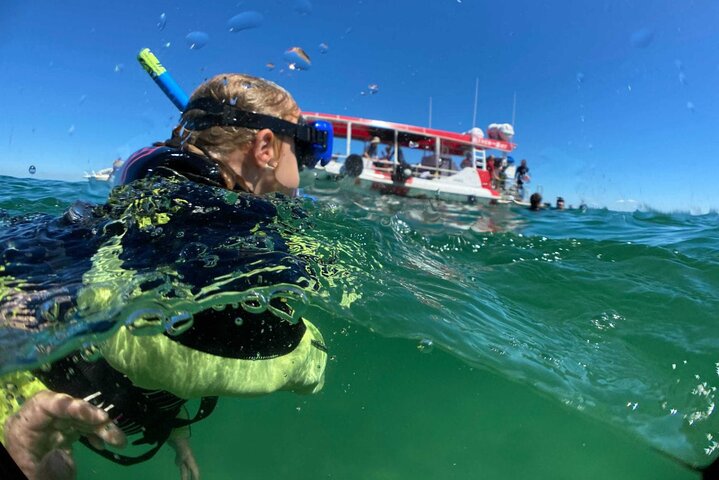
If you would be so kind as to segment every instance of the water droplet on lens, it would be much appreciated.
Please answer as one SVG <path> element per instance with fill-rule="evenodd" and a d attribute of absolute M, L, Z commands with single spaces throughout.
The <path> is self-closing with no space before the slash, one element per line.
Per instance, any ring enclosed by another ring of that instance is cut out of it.
<path fill-rule="evenodd" d="M 30 165 L 28 169 L 28 172 L 32 175 L 34 175 L 36 172 L 36 167 L 34 165 Z"/>
<path fill-rule="evenodd" d="M 166 14 L 164 13 L 162 13 L 159 18 L 157 25 L 157 28 L 162 31 L 165 28 L 166 24 Z"/>
<path fill-rule="evenodd" d="M 302 48 L 298 47 L 292 47 L 284 53 L 284 59 L 288 62 L 290 70 L 307 70 L 310 68 L 311 62 L 310 58 Z"/>
<path fill-rule="evenodd" d="M 186 41 L 190 49 L 199 49 L 204 47 L 208 43 L 209 39 L 209 34 L 199 31 L 195 31 L 190 33 L 186 37 Z"/>
<path fill-rule="evenodd" d="M 234 16 L 228 20 L 227 24 L 229 31 L 235 33 L 240 31 L 259 27 L 263 22 L 264 19 L 261 13 L 254 11 L 247 11 Z"/>
<path fill-rule="evenodd" d="M 300 14 L 302 15 L 306 15 L 311 13 L 313 8 L 311 2 L 308 0 L 296 0 L 295 3 L 295 11 Z"/>
<path fill-rule="evenodd" d="M 319 50 L 321 54 L 325 54 L 329 51 L 329 47 L 328 44 L 324 43 L 320 43 L 319 46 Z"/>
<path fill-rule="evenodd" d="M 643 28 L 636 31 L 632 34 L 630 38 L 630 42 L 633 47 L 640 48 L 644 48 L 648 46 L 652 43 L 654 37 L 654 33 L 651 29 L 647 28 Z"/>

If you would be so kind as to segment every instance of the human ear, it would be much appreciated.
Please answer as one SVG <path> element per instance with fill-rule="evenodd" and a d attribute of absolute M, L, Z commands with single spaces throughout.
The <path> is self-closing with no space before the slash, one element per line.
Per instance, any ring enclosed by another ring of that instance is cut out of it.
<path fill-rule="evenodd" d="M 275 159 L 274 142 L 274 133 L 268 129 L 262 129 L 256 134 L 252 152 L 257 166 L 264 167 L 269 163 Z"/>

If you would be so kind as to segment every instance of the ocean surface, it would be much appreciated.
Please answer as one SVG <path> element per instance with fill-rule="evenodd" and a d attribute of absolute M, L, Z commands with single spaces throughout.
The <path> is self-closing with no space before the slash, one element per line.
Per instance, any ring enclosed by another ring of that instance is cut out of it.
<path fill-rule="evenodd" d="M 463 205 L 405 199 L 356 191 L 346 185 L 314 183 L 307 174 L 301 200 L 276 199 L 279 229 L 307 247 L 308 261 L 317 274 L 319 288 L 298 296 L 299 312 L 322 330 L 330 353 L 324 390 L 312 397 L 283 393 L 249 399 L 223 398 L 213 415 L 192 427 L 192 443 L 204 479 L 512 479 L 697 479 L 702 476 L 690 467 L 707 466 L 719 456 L 719 415 L 716 410 L 719 375 L 719 215 L 645 212 L 621 213 L 604 210 L 530 211 L 516 207 Z M 33 257 L 46 242 L 55 218 L 92 207 L 72 207 L 77 200 L 101 205 L 108 198 L 109 188 L 87 184 L 0 177 L 0 234 L 4 265 Z M 56 319 L 52 329 L 19 336 L 6 329 L 0 333 L 0 366 L 3 372 L 36 367 L 70 351 L 90 345 L 143 312 L 155 291 L 150 289 L 143 298 L 133 298 L 128 286 L 117 285 L 119 302 L 102 311 Z M 78 446 L 79 479 L 180 478 L 171 451 L 165 447 L 153 460 L 134 467 L 118 467 Z M 44 251 L 58 259 L 43 263 L 54 271 L 52 289 L 65 282 L 69 291 L 92 287 L 60 249 Z M 147 259 L 137 276 L 153 274 L 152 257 Z M 10 310 L 8 291 L 3 289 L 2 313 Z M 174 304 L 163 305 L 164 314 L 172 317 Z M 110 204 L 123 201 L 123 194 L 114 192 Z"/>

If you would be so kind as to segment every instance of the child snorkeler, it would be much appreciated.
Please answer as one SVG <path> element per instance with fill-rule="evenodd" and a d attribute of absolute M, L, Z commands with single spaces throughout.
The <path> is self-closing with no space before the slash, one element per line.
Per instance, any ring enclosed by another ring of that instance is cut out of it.
<path fill-rule="evenodd" d="M 0 412 L 0 436 L 12 457 L 29 478 L 71 479 L 77 474 L 71 448 L 77 440 L 109 459 L 128 466 L 151 458 L 165 442 L 175 449 L 182 479 L 199 479 L 199 470 L 189 443 L 188 425 L 209 415 L 219 395 L 256 395 L 282 390 L 313 394 L 323 387 L 327 355 L 322 336 L 315 326 L 303 318 L 294 323 L 274 313 L 272 308 L 253 314 L 238 307 L 218 311 L 210 308 L 195 314 L 191 328 L 178 335 L 136 336 L 124 325 L 99 347 L 102 357 L 89 362 L 75 355 L 55 361 L 49 368 L 15 374 L 14 382 L 23 386 L 27 400 L 12 411 Z M 188 182 L 235 191 L 257 212 L 257 205 L 270 212 L 258 195 L 274 192 L 292 194 L 299 185 L 299 168 L 316 164 L 313 154 L 324 133 L 302 123 L 299 108 L 288 92 L 271 82 L 244 74 L 223 74 L 206 81 L 194 91 L 171 140 L 137 152 L 128 159 L 118 174 L 121 185 L 149 177 L 160 177 L 177 182 Z M 137 457 L 126 457 L 106 451 L 104 446 L 123 447 L 131 434 L 143 435 L 135 444 L 152 444 L 152 449 Z M 190 398 L 203 398 L 198 412 L 192 419 L 183 407 Z M 271 301 L 275 312 L 287 313 L 288 305 Z M 239 314 L 244 320 L 239 327 L 236 321 Z M 198 273 L 188 270 L 186 276 Z"/>

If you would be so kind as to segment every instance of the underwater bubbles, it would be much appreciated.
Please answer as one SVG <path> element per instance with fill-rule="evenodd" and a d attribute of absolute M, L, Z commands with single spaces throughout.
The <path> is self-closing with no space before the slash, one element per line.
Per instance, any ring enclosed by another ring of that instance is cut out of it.
<path fill-rule="evenodd" d="M 276 64 L 269 62 L 265 65 L 268 71 L 270 71 L 274 70 Z"/>
<path fill-rule="evenodd" d="M 302 15 L 306 15 L 311 13 L 313 8 L 311 2 L 308 0 L 295 0 L 295 4 L 294 8 L 296 12 Z"/>
<path fill-rule="evenodd" d="M 114 72 L 117 73 L 122 72 L 124 69 L 124 64 L 119 63 L 121 64 L 116 64 L 114 68 Z"/>
<path fill-rule="evenodd" d="M 311 67 L 311 62 L 310 58 L 302 48 L 298 47 L 292 47 L 286 51 L 285 50 L 284 57 L 288 64 L 288 68 L 291 70 L 307 70 Z"/>
<path fill-rule="evenodd" d="M 647 28 L 643 28 L 636 31 L 631 35 L 630 39 L 630 43 L 633 47 L 638 48 L 645 48 L 651 44 L 654 38 L 654 33 L 652 29 Z"/>
<path fill-rule="evenodd" d="M 686 107 L 690 112 L 694 113 L 695 111 L 695 105 L 692 101 L 688 101 L 686 105 Z"/>
<path fill-rule="evenodd" d="M 32 175 L 34 175 L 36 172 L 36 167 L 34 165 L 30 165 L 28 169 L 28 172 Z"/>
<path fill-rule="evenodd" d="M 190 49 L 198 49 L 203 48 L 207 44 L 209 40 L 209 36 L 207 33 L 199 31 L 195 31 L 190 33 L 186 37 L 186 41 Z"/>
<path fill-rule="evenodd" d="M 368 88 L 370 95 L 373 95 L 379 92 L 379 85 L 373 83 L 368 85 Z"/>
<path fill-rule="evenodd" d="M 328 44 L 324 43 L 320 43 L 319 46 L 319 50 L 321 54 L 325 54 L 329 51 L 329 47 Z"/>
<path fill-rule="evenodd" d="M 578 85 L 580 85 L 584 82 L 585 76 L 585 74 L 581 72 L 578 72 L 576 75 L 576 81 Z"/>
<path fill-rule="evenodd" d="M 433 350 L 434 346 L 433 341 L 429 339 L 422 339 L 418 342 L 417 347 L 418 351 L 422 353 L 429 353 Z"/>
<path fill-rule="evenodd" d="M 235 33 L 239 31 L 260 27 L 264 20 L 263 14 L 255 11 L 247 11 L 234 16 L 228 20 L 227 25 L 230 32 Z"/>
<path fill-rule="evenodd" d="M 160 16 L 158 20 L 157 27 L 160 31 L 164 30 L 164 29 L 166 25 L 166 14 L 163 12 Z"/>

